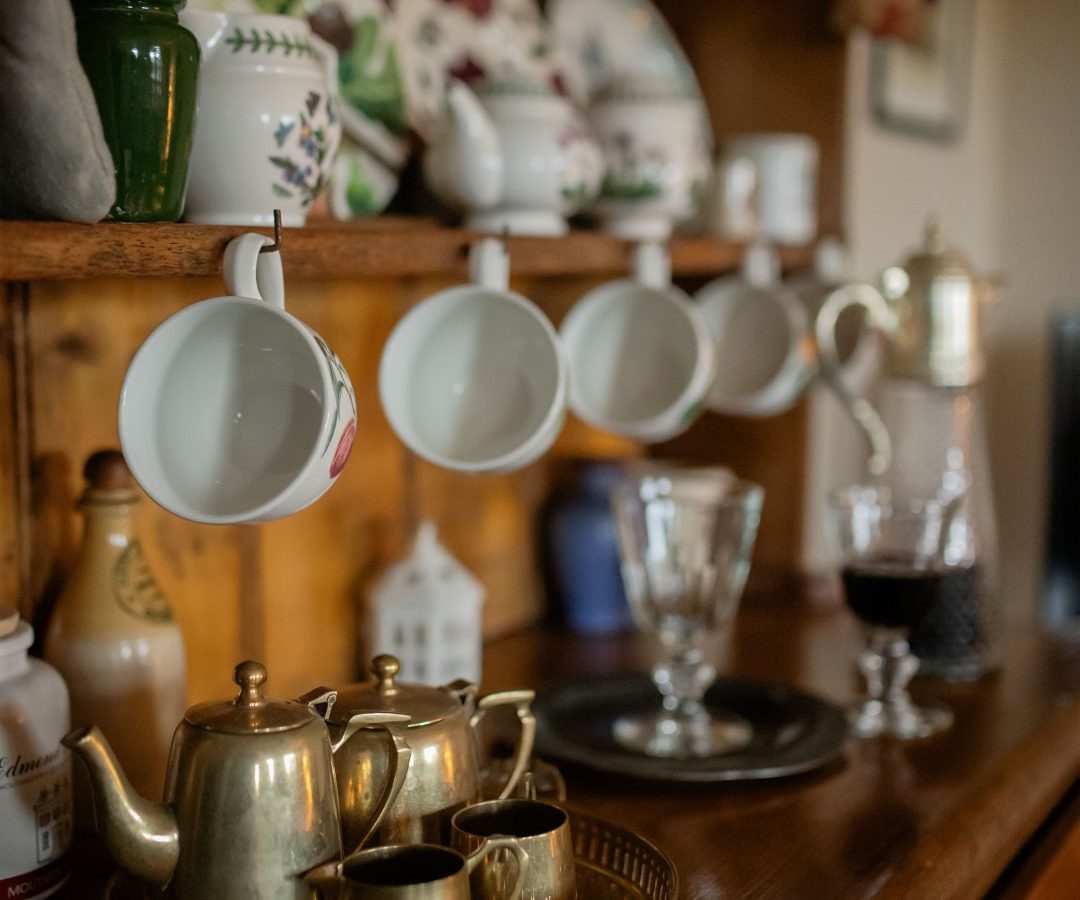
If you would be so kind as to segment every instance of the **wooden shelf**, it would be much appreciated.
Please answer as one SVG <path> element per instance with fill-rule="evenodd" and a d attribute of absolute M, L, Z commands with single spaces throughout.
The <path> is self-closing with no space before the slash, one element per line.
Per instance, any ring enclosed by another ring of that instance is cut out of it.
<path fill-rule="evenodd" d="M 246 231 L 272 232 L 266 228 L 172 224 L 102 223 L 91 225 L 65 223 L 0 221 L 0 281 L 63 280 L 108 277 L 203 277 L 220 275 L 223 249 L 231 237 Z M 318 224 L 284 231 L 282 253 L 287 276 L 300 279 L 381 278 L 465 274 L 467 248 L 479 235 L 463 230 L 443 228 L 427 220 L 380 218 L 364 224 Z M 509 238 L 513 275 L 535 277 L 616 275 L 628 272 L 634 244 L 595 232 L 577 230 L 562 238 Z M 671 242 L 673 272 L 681 276 L 710 276 L 732 269 L 742 257 L 742 246 L 714 237 L 678 237 Z M 782 264 L 789 269 L 810 264 L 811 247 L 782 248 Z"/>

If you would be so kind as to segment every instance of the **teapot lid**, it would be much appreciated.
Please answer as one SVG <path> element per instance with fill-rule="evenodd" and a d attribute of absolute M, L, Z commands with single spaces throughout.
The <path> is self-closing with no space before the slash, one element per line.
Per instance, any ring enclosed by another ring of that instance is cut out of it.
<path fill-rule="evenodd" d="M 473 684 L 466 682 L 455 682 L 452 686 L 440 687 L 396 682 L 396 676 L 400 669 L 400 660 L 389 654 L 380 654 L 373 659 L 370 668 L 374 681 L 348 685 L 340 689 L 333 708 L 332 721 L 348 720 L 354 713 L 362 711 L 384 711 L 411 715 L 411 720 L 406 727 L 410 729 L 436 723 L 462 710 L 462 703 L 458 691 L 472 690 Z"/>
<path fill-rule="evenodd" d="M 267 669 L 259 662 L 247 660 L 234 667 L 233 680 L 241 688 L 235 700 L 212 701 L 193 706 L 185 714 L 185 721 L 190 725 L 213 732 L 233 734 L 247 734 L 280 732 L 299 728 L 320 717 L 306 706 L 295 701 L 264 698 L 263 686 L 267 678 Z"/>

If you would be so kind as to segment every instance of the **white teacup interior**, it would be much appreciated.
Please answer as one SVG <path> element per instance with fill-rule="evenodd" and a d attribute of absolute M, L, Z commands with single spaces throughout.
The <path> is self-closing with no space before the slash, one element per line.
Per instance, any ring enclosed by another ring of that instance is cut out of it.
<path fill-rule="evenodd" d="M 629 428 L 662 415 L 679 402 L 695 372 L 697 337 L 685 313 L 660 290 L 628 283 L 620 287 L 607 289 L 581 302 L 572 312 L 562 331 L 572 373 L 571 390 L 575 411 L 595 423 Z"/>
<path fill-rule="evenodd" d="M 317 448 L 324 412 L 322 375 L 315 355 L 301 331 L 279 311 L 259 301 L 220 298 L 193 306 L 165 322 L 144 344 L 131 367 L 122 401 L 121 432 L 128 458 L 138 465 L 137 478 L 158 502 L 178 513 L 201 518 L 245 515 L 274 500 L 300 475 Z"/>
<path fill-rule="evenodd" d="M 545 328 L 536 313 L 496 290 L 467 286 L 442 293 L 415 308 L 401 321 L 385 348 L 380 376 L 383 405 L 398 435 L 415 451 L 437 463 L 479 467 L 513 454 L 545 428 L 560 388 L 560 362 L 552 333 Z"/>
<path fill-rule="evenodd" d="M 719 302 L 703 304 L 702 311 L 716 340 L 719 364 L 712 396 L 723 398 L 744 398 L 758 393 L 769 386 L 785 366 L 794 340 L 789 320 L 785 312 L 768 291 L 741 284 Z"/>

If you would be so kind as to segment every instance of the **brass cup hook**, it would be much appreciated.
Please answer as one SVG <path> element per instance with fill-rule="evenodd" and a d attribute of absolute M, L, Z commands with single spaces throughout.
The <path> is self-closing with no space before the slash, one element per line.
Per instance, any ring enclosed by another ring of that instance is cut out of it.
<path fill-rule="evenodd" d="M 259 253 L 270 253 L 280 251 L 282 243 L 282 221 L 280 209 L 273 209 L 274 231 L 274 239 L 273 243 L 260 247 Z"/>

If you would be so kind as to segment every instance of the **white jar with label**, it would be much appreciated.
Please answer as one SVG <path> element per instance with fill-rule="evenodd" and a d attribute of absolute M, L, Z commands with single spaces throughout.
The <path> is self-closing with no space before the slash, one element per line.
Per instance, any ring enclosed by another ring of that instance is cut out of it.
<path fill-rule="evenodd" d="M 62 677 L 46 663 L 29 657 L 27 652 L 33 641 L 33 629 L 12 608 L 0 607 L 0 896 L 34 900 L 55 894 L 68 878 L 68 855 L 73 829 L 72 777 L 69 751 L 59 742 L 70 726 L 68 693 Z"/>

